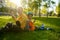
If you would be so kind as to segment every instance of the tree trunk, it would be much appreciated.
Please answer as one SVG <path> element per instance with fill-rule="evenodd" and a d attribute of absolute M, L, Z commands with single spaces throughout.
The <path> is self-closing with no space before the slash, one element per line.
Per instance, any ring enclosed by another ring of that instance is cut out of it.
<path fill-rule="evenodd" d="M 39 10 L 39 17 L 41 17 L 40 8 Z"/>
<path fill-rule="evenodd" d="M 37 9 L 35 9 L 35 14 L 33 15 L 37 16 Z"/>
<path fill-rule="evenodd" d="M 35 11 L 35 17 L 36 15 L 36 9 Z"/>
<path fill-rule="evenodd" d="M 48 17 L 48 12 L 47 14 L 47 19 Z"/>

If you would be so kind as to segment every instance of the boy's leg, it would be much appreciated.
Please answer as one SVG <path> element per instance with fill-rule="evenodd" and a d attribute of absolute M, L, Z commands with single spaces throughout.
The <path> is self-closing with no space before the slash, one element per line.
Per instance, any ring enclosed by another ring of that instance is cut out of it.
<path fill-rule="evenodd" d="M 40 27 L 36 26 L 35 27 L 35 31 L 40 29 Z"/>
<path fill-rule="evenodd" d="M 29 26 L 26 26 L 24 30 L 27 31 L 29 31 Z"/>

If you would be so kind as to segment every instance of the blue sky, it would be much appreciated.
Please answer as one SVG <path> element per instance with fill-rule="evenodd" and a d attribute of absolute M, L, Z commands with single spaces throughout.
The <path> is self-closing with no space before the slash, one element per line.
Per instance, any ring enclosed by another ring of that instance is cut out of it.
<path fill-rule="evenodd" d="M 51 7 L 46 10 L 51 11 L 54 10 L 55 14 L 57 12 L 55 11 L 57 4 L 58 6 L 59 0 L 50 0 L 55 2 L 55 6 L 52 4 L 51 3 Z M 44 4 L 43 2 L 42 4 Z M 41 8 L 42 10 L 42 7 Z M 50 10 L 48 10 L 48 9 L 49 9 Z"/>
<path fill-rule="evenodd" d="M 52 0 L 57 3 L 55 4 L 58 5 L 59 0 Z"/>
<path fill-rule="evenodd" d="M 49 12 L 50 11 L 54 10 L 55 14 L 57 12 L 55 10 L 57 5 L 58 5 L 59 1 L 60 0 L 53 0 L 56 4 L 55 3 L 56 6 L 54 6 L 52 5 L 53 8 L 50 8 Z"/>

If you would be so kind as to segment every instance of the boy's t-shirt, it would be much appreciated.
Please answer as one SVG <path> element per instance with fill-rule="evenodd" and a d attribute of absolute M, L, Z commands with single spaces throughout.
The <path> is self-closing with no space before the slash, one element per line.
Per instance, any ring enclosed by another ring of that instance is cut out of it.
<path fill-rule="evenodd" d="M 35 26 L 33 22 L 31 21 L 30 20 L 29 25 L 30 26 L 29 30 L 34 31 L 35 30 Z"/>
<path fill-rule="evenodd" d="M 35 30 L 35 26 L 33 22 L 31 20 L 27 20 L 27 24 L 26 28 L 31 31 L 34 31 Z"/>
<path fill-rule="evenodd" d="M 21 29 L 23 29 L 23 31 L 26 26 L 26 22 L 28 18 L 27 17 L 25 14 L 23 14 L 21 15 L 17 18 L 17 21 L 19 21 L 21 25 Z"/>

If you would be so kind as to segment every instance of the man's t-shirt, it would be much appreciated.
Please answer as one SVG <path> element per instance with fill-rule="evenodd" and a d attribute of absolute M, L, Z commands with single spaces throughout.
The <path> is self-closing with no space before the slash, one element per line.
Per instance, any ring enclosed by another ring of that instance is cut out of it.
<path fill-rule="evenodd" d="M 21 15 L 17 18 L 17 21 L 19 21 L 21 25 L 21 29 L 23 29 L 23 31 L 26 26 L 26 22 L 28 18 L 27 17 L 25 14 L 23 14 Z"/>

